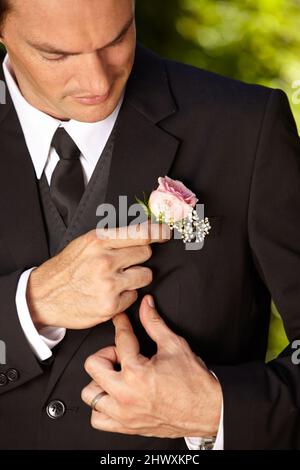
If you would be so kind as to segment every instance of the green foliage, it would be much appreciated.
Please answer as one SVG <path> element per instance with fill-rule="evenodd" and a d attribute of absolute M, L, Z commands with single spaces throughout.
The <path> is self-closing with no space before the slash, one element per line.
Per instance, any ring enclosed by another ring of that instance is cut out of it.
<path fill-rule="evenodd" d="M 300 92 L 295 98 L 296 90 L 292 86 L 300 88 L 295 82 L 300 79 L 300 0 L 163 0 L 137 0 L 138 39 L 161 55 L 248 82 L 284 89 L 289 96 L 298 123 L 300 127 Z"/>
<path fill-rule="evenodd" d="M 267 362 L 277 357 L 280 352 L 287 346 L 289 342 L 285 332 L 281 318 L 279 313 L 275 305 L 272 301 L 269 335 L 268 349 L 266 357 Z"/>
<path fill-rule="evenodd" d="M 143 200 L 142 200 L 135 196 L 135 199 L 138 204 L 140 204 L 144 211 L 148 219 L 151 219 L 151 211 L 149 205 L 149 200 L 150 196 L 147 196 L 144 191 L 143 194 Z"/>

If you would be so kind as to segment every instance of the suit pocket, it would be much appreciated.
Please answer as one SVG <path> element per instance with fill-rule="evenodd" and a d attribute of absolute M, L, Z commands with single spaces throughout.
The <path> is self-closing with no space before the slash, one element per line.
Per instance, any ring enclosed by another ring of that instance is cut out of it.
<path fill-rule="evenodd" d="M 224 242 L 222 235 L 223 216 L 212 216 L 204 214 L 209 220 L 211 227 L 209 234 L 205 237 L 203 245 L 198 249 L 195 243 L 195 250 L 188 250 L 177 248 L 177 252 L 181 259 L 181 265 L 178 271 L 179 296 L 178 317 L 178 326 L 181 335 L 186 338 L 196 353 L 202 351 L 202 347 L 208 348 L 214 333 L 214 313 L 221 300 L 216 296 L 215 285 L 215 277 L 223 262 L 222 254 Z"/>

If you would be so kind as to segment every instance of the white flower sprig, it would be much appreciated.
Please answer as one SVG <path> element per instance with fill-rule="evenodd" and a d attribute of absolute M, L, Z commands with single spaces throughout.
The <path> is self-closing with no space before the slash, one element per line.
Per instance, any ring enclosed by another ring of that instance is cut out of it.
<path fill-rule="evenodd" d="M 179 221 L 168 224 L 171 229 L 176 229 L 182 236 L 183 242 L 186 243 L 192 242 L 201 243 L 203 242 L 206 235 L 208 235 L 211 228 L 208 218 L 202 219 L 200 220 L 196 210 L 191 209 L 187 217 Z"/>

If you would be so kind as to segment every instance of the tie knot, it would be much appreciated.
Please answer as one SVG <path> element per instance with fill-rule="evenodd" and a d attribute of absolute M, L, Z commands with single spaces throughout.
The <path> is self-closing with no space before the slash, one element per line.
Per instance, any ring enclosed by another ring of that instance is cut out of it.
<path fill-rule="evenodd" d="M 73 140 L 65 130 L 64 128 L 60 127 L 56 130 L 52 140 L 52 145 L 55 149 L 60 159 L 65 160 L 73 160 L 78 159 L 81 153 L 77 146 Z"/>

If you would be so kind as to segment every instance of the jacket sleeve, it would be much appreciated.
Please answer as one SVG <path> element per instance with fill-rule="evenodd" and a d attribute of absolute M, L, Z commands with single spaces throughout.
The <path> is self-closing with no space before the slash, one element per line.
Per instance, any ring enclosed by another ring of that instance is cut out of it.
<path fill-rule="evenodd" d="M 282 316 L 285 328 L 290 344 L 276 359 L 268 363 L 258 361 L 234 366 L 210 366 L 217 376 L 222 386 L 224 401 L 224 449 L 300 449 L 300 374 L 299 355 L 294 347 L 299 349 L 300 329 L 300 143 L 295 123 L 285 94 L 278 90 L 272 90 L 268 101 L 253 170 L 249 199 L 248 220 L 248 230 L 249 242 L 254 262 L 261 279 L 269 291 Z"/>
<path fill-rule="evenodd" d="M 41 365 L 35 356 L 25 336 L 19 321 L 17 311 L 15 299 L 17 286 L 23 270 L 20 270 L 10 274 L 0 277 L 0 335 L 1 345 L 0 370 L 0 394 L 5 393 L 33 379 L 43 373 Z"/>

